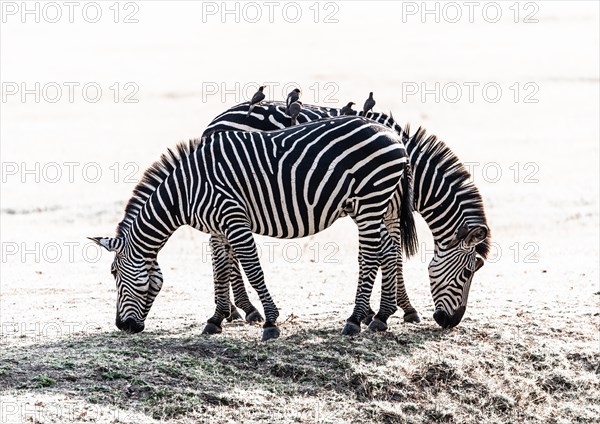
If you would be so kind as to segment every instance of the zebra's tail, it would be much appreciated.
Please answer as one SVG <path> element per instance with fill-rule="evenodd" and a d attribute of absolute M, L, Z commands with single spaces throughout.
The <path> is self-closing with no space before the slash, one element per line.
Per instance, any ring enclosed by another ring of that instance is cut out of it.
<path fill-rule="evenodd" d="M 400 223 L 400 235 L 404 253 L 407 258 L 413 256 L 417 253 L 418 247 L 418 239 L 414 217 L 413 179 L 412 167 L 409 160 L 406 165 L 401 181 L 401 190 Z M 409 125 L 407 124 L 402 134 L 404 144 L 406 145 L 409 138 Z"/>

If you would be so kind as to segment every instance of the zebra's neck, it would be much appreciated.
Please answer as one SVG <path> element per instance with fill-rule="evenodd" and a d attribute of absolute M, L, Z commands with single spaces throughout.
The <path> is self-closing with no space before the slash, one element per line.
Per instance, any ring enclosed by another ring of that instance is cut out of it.
<path fill-rule="evenodd" d="M 143 177 L 134 190 L 133 194 L 127 205 L 124 218 L 117 227 L 117 236 L 124 239 L 131 252 L 146 259 L 153 259 L 177 228 L 183 225 L 191 224 L 191 216 L 190 203 L 187 198 L 190 189 L 182 174 L 181 169 L 190 159 L 190 153 L 193 149 L 196 142 L 191 140 L 189 144 L 179 144 L 176 149 L 168 151 L 144 173 Z"/>
<path fill-rule="evenodd" d="M 432 232 L 436 245 L 444 244 L 450 240 L 461 225 L 468 224 L 486 224 L 486 222 L 481 195 L 473 183 L 467 170 L 447 145 L 433 136 L 425 137 L 425 131 L 420 128 L 406 143 L 414 176 L 414 192 L 415 210 L 421 214 Z"/>

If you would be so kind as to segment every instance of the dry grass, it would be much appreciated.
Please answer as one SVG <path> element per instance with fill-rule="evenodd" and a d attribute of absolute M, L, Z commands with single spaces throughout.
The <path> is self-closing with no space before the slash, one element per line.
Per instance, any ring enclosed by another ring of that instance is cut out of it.
<path fill-rule="evenodd" d="M 59 340 L 52 343 L 5 347 L 0 372 L 0 389 L 4 398 L 3 416 L 15 404 L 26 404 L 24 419 L 41 422 L 65 422 L 65 410 L 56 406 L 76 402 L 74 421 L 134 422 L 149 421 L 198 422 L 390 422 L 595 422 L 600 412 L 599 353 L 591 339 L 577 329 L 556 331 L 531 322 L 476 323 L 467 318 L 463 325 L 452 331 L 440 330 L 431 324 L 401 325 L 395 321 L 391 332 L 380 334 L 364 333 L 355 338 L 340 337 L 338 322 L 324 320 L 320 324 L 287 322 L 281 339 L 267 343 L 256 342 L 257 329 L 235 323 L 229 325 L 224 335 L 210 337 L 200 336 L 201 326 L 193 325 L 171 331 L 147 332 L 134 336 L 111 332 Z"/>

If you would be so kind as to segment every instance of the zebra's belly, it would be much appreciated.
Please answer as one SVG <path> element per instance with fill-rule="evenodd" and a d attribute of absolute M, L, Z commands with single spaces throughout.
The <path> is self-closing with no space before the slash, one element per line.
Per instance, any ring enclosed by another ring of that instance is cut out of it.
<path fill-rule="evenodd" d="M 290 239 L 306 237 L 323 231 L 332 225 L 338 219 L 348 214 L 340 208 L 335 210 L 329 210 L 327 214 L 322 210 L 318 211 L 310 210 L 299 219 L 288 212 L 284 212 L 285 217 L 281 220 L 274 221 L 265 219 L 265 215 L 259 215 L 259 217 L 250 220 L 251 226 L 251 231 L 256 234 L 284 239 Z"/>

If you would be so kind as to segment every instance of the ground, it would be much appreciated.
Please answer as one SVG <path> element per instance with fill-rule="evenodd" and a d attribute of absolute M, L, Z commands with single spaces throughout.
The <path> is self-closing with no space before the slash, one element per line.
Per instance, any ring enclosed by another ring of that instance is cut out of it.
<path fill-rule="evenodd" d="M 100 102 L 89 102 L 77 90 L 72 103 L 65 94 L 59 102 L 11 96 L 0 104 L 2 171 L 0 227 L 2 240 L 0 308 L 0 422 L 174 422 L 390 422 L 597 422 L 600 414 L 599 130 L 598 3 L 539 3 L 538 24 L 515 23 L 507 2 L 500 23 L 430 24 L 400 19 L 401 4 L 384 3 L 381 8 L 360 9 L 360 2 L 339 3 L 339 24 L 298 23 L 293 66 L 279 58 L 293 38 L 287 22 L 259 25 L 199 21 L 200 3 L 163 9 L 160 2 L 139 2 L 139 23 L 131 26 L 114 24 L 108 4 L 99 24 L 24 24 L 10 19 L 0 27 L 2 82 L 33 83 L 95 82 L 104 89 Z M 457 328 L 445 331 L 435 325 L 427 272 L 433 246 L 427 226 L 419 219 L 420 254 L 404 263 L 408 292 L 423 321 L 419 324 L 403 324 L 400 313 L 393 316 L 387 333 L 342 337 L 339 333 L 352 308 L 358 270 L 355 226 L 346 218 L 315 237 L 289 241 L 257 237 L 268 287 L 280 311 L 281 338 L 267 343 L 260 342 L 261 327 L 237 321 L 225 324 L 222 334 L 209 337 L 200 334 L 214 307 L 208 237 L 187 227 L 179 229 L 158 256 L 166 281 L 140 335 L 122 335 L 114 325 L 116 292 L 109 270 L 113 255 L 95 248 L 87 236 L 112 236 L 133 187 L 143 170 L 179 140 L 199 136 L 212 117 L 241 100 L 221 91 L 251 82 L 279 81 L 281 85 L 266 94 L 273 100 L 285 98 L 284 82 L 302 85 L 304 102 L 340 106 L 352 100 L 360 105 L 369 91 L 374 91 L 378 110 L 393 112 L 397 121 L 423 126 L 446 141 L 469 167 L 483 198 L 494 245 L 486 264 L 475 276 L 465 317 Z M 436 96 L 407 95 L 408 89 L 462 86 L 469 82 L 497 84 L 504 91 L 501 100 L 492 102 L 476 90 L 474 100 L 451 101 L 450 91 Z M 137 85 L 137 103 L 124 103 L 129 81 Z M 121 88 L 118 102 L 113 101 L 115 82 Z M 206 96 L 214 83 L 220 92 Z"/>

